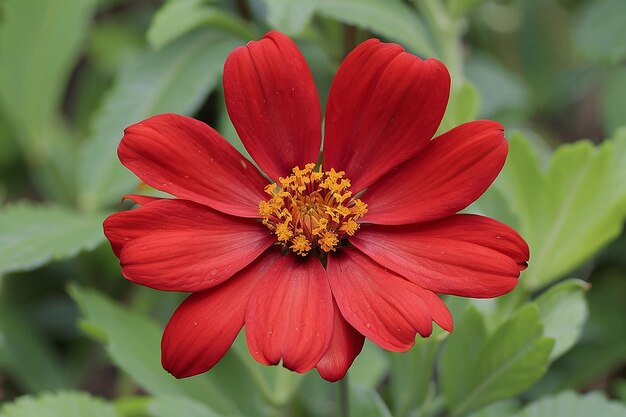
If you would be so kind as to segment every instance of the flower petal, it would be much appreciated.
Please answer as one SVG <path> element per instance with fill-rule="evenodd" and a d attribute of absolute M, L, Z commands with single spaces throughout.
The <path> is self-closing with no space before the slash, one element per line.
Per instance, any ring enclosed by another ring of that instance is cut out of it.
<path fill-rule="evenodd" d="M 321 143 L 321 113 L 319 99 L 312 75 L 304 58 L 293 41 L 281 33 L 272 30 L 259 41 L 253 41 L 242 47 L 236 49 L 229 55 L 224 67 L 223 83 L 227 109 L 231 119 L 245 147 L 263 171 L 275 181 L 290 174 L 293 167 L 297 166 L 304 167 L 305 163 L 317 162 Z"/>
<path fill-rule="evenodd" d="M 147 204 L 151 202 L 162 200 L 164 198 L 150 196 L 146 196 L 137 194 L 127 194 L 122 197 L 122 203 L 126 200 L 130 200 L 139 205 L 143 205 Z"/>
<path fill-rule="evenodd" d="M 324 145 L 324 169 L 343 170 L 351 181 L 353 193 L 357 193 L 370 185 L 392 168 L 412 157 L 425 147 L 436 131 L 443 117 L 450 92 L 450 79 L 446 66 L 434 59 L 423 60 L 404 51 L 399 45 L 382 43 L 376 39 L 370 39 L 353 50 L 342 63 L 335 77 L 330 92 L 326 111 Z"/>
<path fill-rule="evenodd" d="M 247 267 L 225 282 L 208 290 L 192 294 L 178 307 L 167 324 L 161 343 L 163 368 L 178 378 L 189 377 L 209 370 L 224 356 L 243 326 L 246 307 L 255 285 L 264 274 L 280 257 L 280 250 L 270 250 L 260 257 Z"/>
<path fill-rule="evenodd" d="M 118 154 L 122 163 L 143 181 L 156 189 L 167 192 L 180 198 L 191 200 L 229 214 L 244 217 L 258 218 L 258 203 L 267 197 L 263 190 L 268 182 L 256 169 L 213 129 L 200 121 L 188 117 L 172 114 L 161 114 L 133 125 L 127 128 L 118 149 Z"/>
<path fill-rule="evenodd" d="M 303 259 L 291 254 L 283 257 L 272 267 L 255 288 L 248 305 L 245 320 L 247 342 L 252 356 L 258 361 L 267 365 L 277 365 L 282 358 L 283 366 L 300 373 L 313 369 L 328 348 L 333 332 L 333 316 L 332 297 L 324 269 L 319 260 L 314 255 Z"/>
<path fill-rule="evenodd" d="M 321 377 L 331 382 L 334 382 L 343 378 L 352 364 L 354 360 L 362 350 L 364 342 L 364 336 L 351 326 L 343 317 L 336 304 L 334 303 L 334 321 L 332 338 L 329 347 L 316 366 Z"/>
<path fill-rule="evenodd" d="M 432 320 L 449 332 L 452 328 L 452 318 L 444 303 L 432 292 L 424 289 L 408 281 L 377 264 L 358 250 L 348 247 L 328 257 L 327 272 L 333 294 L 343 317 L 358 331 L 383 348 L 392 351 L 407 351 L 414 343 L 416 333 L 427 337 L 432 331 Z"/>
<path fill-rule="evenodd" d="M 503 167 L 506 158 L 508 146 L 501 125 L 492 121 L 476 121 L 461 125 L 434 139 L 429 146 L 413 158 L 395 169 L 371 186 L 360 198 L 368 204 L 368 212 L 362 221 L 378 224 L 407 224 L 433 220 L 449 216 L 465 208 L 486 191 Z"/>
<path fill-rule="evenodd" d="M 121 263 L 123 275 L 133 282 L 153 288 L 168 291 L 198 291 L 218 285 L 249 264 L 275 242 L 275 238 L 260 222 L 226 215 L 202 205 L 183 200 L 163 199 L 142 206 L 136 209 L 111 215 L 104 221 L 104 231 Z"/>
<path fill-rule="evenodd" d="M 520 270 L 524 269 L 529 256 L 527 243 L 511 228 L 490 218 L 474 215 L 460 214 L 436 221 L 416 225 L 394 226 L 363 225 L 349 241 L 355 246 L 384 267 L 394 271 L 420 286 L 434 292 L 469 297 L 483 298 L 499 296 L 509 292 L 516 286 Z"/>

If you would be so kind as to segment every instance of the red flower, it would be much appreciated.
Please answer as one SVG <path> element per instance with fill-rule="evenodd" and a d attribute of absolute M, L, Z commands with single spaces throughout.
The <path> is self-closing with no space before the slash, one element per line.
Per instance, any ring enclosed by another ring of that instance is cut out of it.
<path fill-rule="evenodd" d="M 504 164 L 507 148 L 502 126 L 492 121 L 468 122 L 432 140 L 443 116 L 449 95 L 450 81 L 445 65 L 435 59 L 422 60 L 405 52 L 400 46 L 371 39 L 358 46 L 343 62 L 332 85 L 325 116 L 324 148 L 321 166 L 316 169 L 321 143 L 321 114 L 319 100 L 310 71 L 294 42 L 279 32 L 270 32 L 265 38 L 234 50 L 225 64 L 223 79 L 228 113 L 248 151 L 271 182 L 213 129 L 194 119 L 172 114 L 157 115 L 127 128 L 118 150 L 120 161 L 146 183 L 178 198 L 165 199 L 131 196 L 142 207 L 110 216 L 104 223 L 105 233 L 121 263 L 124 276 L 133 282 L 161 290 L 193 292 L 173 314 L 162 339 L 162 364 L 177 378 L 206 372 L 222 358 L 244 325 L 250 352 L 261 364 L 279 364 L 302 373 L 316 367 L 323 378 L 333 381 L 342 378 L 368 338 L 386 350 L 405 351 L 413 345 L 416 334 L 429 336 L 433 321 L 447 331 L 453 330 L 451 314 L 436 293 L 473 297 L 495 297 L 513 290 L 529 256 L 527 244 L 513 229 L 490 218 L 457 213 L 479 197 L 491 184 Z"/>

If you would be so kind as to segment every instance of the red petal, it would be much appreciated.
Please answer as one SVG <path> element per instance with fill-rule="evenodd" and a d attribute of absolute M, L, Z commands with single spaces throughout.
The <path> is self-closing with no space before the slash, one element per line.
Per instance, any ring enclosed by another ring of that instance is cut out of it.
<path fill-rule="evenodd" d="M 456 215 L 440 220 L 416 225 L 394 226 L 363 225 L 349 241 L 355 246 L 381 265 L 400 274 L 415 283 L 434 292 L 470 297 L 483 298 L 499 296 L 511 291 L 516 285 L 522 264 L 528 260 L 529 253 L 527 244 L 513 229 L 490 218 L 474 215 Z"/>
<path fill-rule="evenodd" d="M 156 189 L 167 192 L 177 197 L 194 201 L 229 214 L 245 217 L 258 218 L 258 203 L 268 197 L 263 190 L 268 182 L 256 169 L 213 129 L 200 121 L 188 117 L 172 114 L 162 114 L 140 122 L 127 128 L 118 149 L 118 154 L 122 163 L 143 181 Z"/>
<path fill-rule="evenodd" d="M 277 365 L 282 358 L 283 366 L 297 372 L 306 372 L 315 366 L 328 348 L 332 335 L 333 312 L 332 297 L 324 269 L 318 259 L 313 256 L 302 259 L 294 255 L 286 255 L 277 262 L 255 288 L 249 302 L 245 318 L 246 336 L 250 352 L 257 361 L 267 365 Z"/>
<path fill-rule="evenodd" d="M 383 348 L 392 351 L 407 351 L 414 343 L 416 332 L 426 337 L 431 333 L 433 320 L 445 330 L 452 331 L 452 318 L 444 303 L 435 294 L 408 281 L 377 264 L 360 252 L 352 248 L 344 248 L 339 252 L 328 257 L 327 273 L 333 294 L 343 317 L 358 331 Z"/>
<path fill-rule="evenodd" d="M 122 203 L 126 200 L 130 200 L 139 205 L 143 205 L 156 201 L 163 199 L 158 197 L 147 196 L 135 194 L 127 194 L 122 197 Z"/>
<path fill-rule="evenodd" d="M 218 285 L 249 264 L 276 240 L 260 222 L 226 215 L 201 205 L 186 200 L 162 199 L 132 210 L 111 215 L 104 221 L 104 231 L 121 263 L 124 276 L 135 283 L 166 291 L 198 291 Z"/>
<path fill-rule="evenodd" d="M 243 270 L 222 284 L 205 291 L 192 294 L 178 307 L 169 321 L 162 338 L 162 364 L 164 368 L 178 378 L 188 377 L 205 372 L 213 367 L 224 355 L 232 344 L 243 325 L 246 307 L 254 286 L 264 274 L 280 257 L 280 250 L 269 251 Z"/>
<path fill-rule="evenodd" d="M 328 349 L 317 364 L 316 367 L 320 375 L 323 378 L 331 382 L 334 382 L 343 378 L 352 364 L 357 355 L 361 352 L 364 342 L 364 336 L 351 326 L 343 317 L 336 304 L 334 303 L 334 318 L 333 333 L 330 345 Z"/>
<path fill-rule="evenodd" d="M 449 216 L 465 208 L 486 191 L 503 167 L 507 153 L 507 144 L 501 124 L 490 121 L 476 121 L 461 125 L 434 139 L 429 146 L 415 157 L 393 170 L 373 185 L 360 198 L 369 205 L 364 221 L 379 224 L 407 224 L 433 220 Z"/>
<path fill-rule="evenodd" d="M 375 39 L 370 39 L 359 46 L 350 53 L 340 67 L 331 88 L 326 112 L 324 144 L 324 169 L 343 170 L 351 181 L 353 194 L 363 190 L 394 167 L 412 157 L 428 144 L 440 124 L 447 104 L 450 88 L 450 79 L 446 68 L 442 63 L 434 59 L 423 60 L 404 51 L 399 45 L 382 43 Z"/>
<path fill-rule="evenodd" d="M 264 172 L 275 180 L 289 175 L 293 167 L 298 166 L 303 167 L 306 163 L 317 162 L 321 143 L 321 113 L 319 99 L 311 73 L 302 55 L 293 41 L 279 32 L 271 31 L 262 40 L 250 42 L 246 46 L 235 49 L 230 55 L 225 63 L 223 81 L 227 109 L 231 119 L 245 147 Z"/>

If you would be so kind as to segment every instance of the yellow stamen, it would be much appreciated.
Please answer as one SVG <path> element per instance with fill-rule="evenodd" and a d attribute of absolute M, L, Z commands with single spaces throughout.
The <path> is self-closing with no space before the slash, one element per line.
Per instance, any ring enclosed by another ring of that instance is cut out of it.
<path fill-rule="evenodd" d="M 311 249 L 311 245 L 304 235 L 300 234 L 293 239 L 291 249 L 299 255 L 306 256 Z"/>
<path fill-rule="evenodd" d="M 354 221 L 353 219 L 350 219 L 340 227 L 340 230 L 344 232 L 348 235 L 353 236 L 356 231 L 359 227 L 359 224 Z"/>
<path fill-rule="evenodd" d="M 332 251 L 330 250 L 334 251 L 338 243 L 338 239 L 337 234 L 327 231 L 323 233 L 322 237 L 318 242 L 323 250 L 327 252 Z"/>
<path fill-rule="evenodd" d="M 354 204 L 351 208 L 351 212 L 355 217 L 355 219 L 362 218 L 367 212 L 367 204 L 363 203 L 360 199 L 356 199 Z"/>
<path fill-rule="evenodd" d="M 289 222 L 285 222 L 283 223 L 277 224 L 276 227 L 275 233 L 277 236 L 278 240 L 282 242 L 286 242 L 290 240 L 293 236 L 293 233 L 289 226 Z"/>
<path fill-rule="evenodd" d="M 265 186 L 265 192 L 271 197 L 259 203 L 259 211 L 263 224 L 275 233 L 279 242 L 301 256 L 305 256 L 316 247 L 325 252 L 335 251 L 344 237 L 354 235 L 359 228 L 358 219 L 363 217 L 367 211 L 367 205 L 359 199 L 354 198 L 349 190 L 350 181 L 344 177 L 345 171 L 323 171 L 321 166 L 315 169 L 315 164 L 309 163 L 302 168 L 298 167 L 293 168 L 292 175 L 279 179 L 278 183 Z"/>
<path fill-rule="evenodd" d="M 312 230 L 312 232 L 313 236 L 317 236 L 319 235 L 326 230 L 326 228 L 328 225 L 328 220 L 325 218 L 320 218 L 318 222 L 319 226 L 316 228 Z"/>

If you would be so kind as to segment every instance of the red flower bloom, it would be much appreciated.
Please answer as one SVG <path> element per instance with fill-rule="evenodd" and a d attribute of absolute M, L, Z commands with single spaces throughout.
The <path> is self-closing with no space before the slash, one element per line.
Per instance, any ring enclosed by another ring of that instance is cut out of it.
<path fill-rule="evenodd" d="M 165 200 L 132 195 L 140 208 L 108 217 L 103 229 L 121 263 L 124 276 L 133 282 L 161 290 L 193 292 L 173 314 L 162 339 L 162 366 L 178 378 L 205 372 L 221 359 L 244 325 L 250 353 L 262 364 L 279 364 L 302 373 L 316 367 L 323 378 L 333 381 L 342 378 L 362 348 L 365 336 L 386 350 L 405 351 L 413 345 L 416 334 L 429 336 L 433 321 L 447 331 L 453 330 L 451 314 L 436 293 L 473 297 L 496 297 L 512 290 L 529 256 L 527 244 L 513 229 L 490 218 L 457 213 L 479 197 L 491 184 L 504 164 L 508 147 L 500 124 L 490 121 L 469 122 L 431 140 L 443 117 L 451 85 L 446 67 L 435 59 L 422 60 L 405 52 L 400 46 L 371 39 L 358 46 L 343 62 L 332 85 L 325 117 L 323 163 L 316 169 L 321 143 L 321 114 L 318 96 L 308 66 L 293 41 L 278 32 L 270 32 L 265 38 L 234 50 L 225 64 L 223 79 L 228 112 L 246 148 L 270 182 L 213 129 L 194 119 L 172 114 L 157 115 L 127 128 L 118 151 L 121 162 L 146 183 L 178 198 Z"/>

